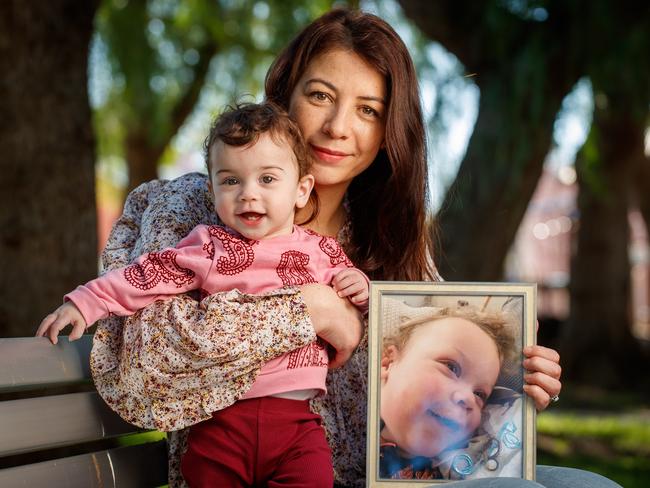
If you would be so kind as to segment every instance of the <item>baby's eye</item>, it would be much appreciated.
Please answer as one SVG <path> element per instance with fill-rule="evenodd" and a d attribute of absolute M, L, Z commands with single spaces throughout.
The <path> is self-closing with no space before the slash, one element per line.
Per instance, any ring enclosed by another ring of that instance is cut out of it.
<path fill-rule="evenodd" d="M 462 370 L 460 366 L 457 362 L 453 361 L 446 361 L 445 364 L 446 366 L 455 376 L 460 377 L 462 373 Z"/>
<path fill-rule="evenodd" d="M 234 177 L 227 177 L 223 179 L 221 183 L 223 185 L 229 185 L 227 186 L 235 185 L 239 183 L 238 179 Z"/>
<path fill-rule="evenodd" d="M 277 179 L 272 176 L 268 175 L 264 175 L 259 179 L 263 182 L 261 183 L 269 184 L 276 180 Z"/>
<path fill-rule="evenodd" d="M 485 402 L 487 399 L 487 394 L 483 391 L 478 390 L 480 391 L 474 391 L 475 396 L 481 400 L 483 402 Z"/>

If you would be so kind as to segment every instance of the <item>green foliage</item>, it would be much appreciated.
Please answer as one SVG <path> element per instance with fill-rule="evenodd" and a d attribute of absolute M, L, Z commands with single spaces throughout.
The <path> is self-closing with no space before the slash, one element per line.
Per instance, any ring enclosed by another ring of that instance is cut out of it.
<path fill-rule="evenodd" d="M 104 0 L 95 19 L 96 30 L 91 57 L 91 88 L 99 157 L 102 162 L 112 164 L 125 158 L 127 144 L 142 144 L 150 155 L 162 154 L 194 109 L 217 111 L 225 104 L 247 93 L 257 96 L 261 93 L 266 70 L 274 57 L 305 24 L 331 7 L 333 0 L 322 0 L 307 2 L 295 0 L 239 1 L 221 0 Z M 166 157 L 175 159 L 174 153 Z M 159 161 L 150 161 L 151 166 Z"/>

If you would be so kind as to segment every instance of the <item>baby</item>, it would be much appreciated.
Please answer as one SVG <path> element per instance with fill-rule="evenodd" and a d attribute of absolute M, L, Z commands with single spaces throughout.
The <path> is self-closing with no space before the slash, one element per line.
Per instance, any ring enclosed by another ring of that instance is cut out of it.
<path fill-rule="evenodd" d="M 400 479 L 437 479 L 443 477 L 434 458 L 440 458 L 444 451 L 463 446 L 480 425 L 483 410 L 497 380 L 503 360 L 512 352 L 514 341 L 507 326 L 505 314 L 479 312 L 462 307 L 442 309 L 432 314 L 403 323 L 396 332 L 384 337 L 380 375 L 380 415 L 381 419 L 380 477 Z"/>
<path fill-rule="evenodd" d="M 346 297 L 363 311 L 368 306 L 368 278 L 354 267 L 334 238 L 323 236 L 293 224 L 296 210 L 311 204 L 312 211 L 318 206 L 311 200 L 314 177 L 308 173 L 311 161 L 308 149 L 296 125 L 283 110 L 269 103 L 242 105 L 227 111 L 216 120 L 205 143 L 210 189 L 222 226 L 199 225 L 175 247 L 141 256 L 132 264 L 122 269 L 113 270 L 65 295 L 65 303 L 42 321 L 36 335 L 47 335 L 56 344 L 58 332 L 71 323 L 73 328 L 69 339 L 78 339 L 92 323 L 111 314 L 130 315 L 159 299 L 193 290 L 207 294 L 236 289 L 245 293 L 262 293 L 283 287 L 315 283 L 331 284 L 341 297 Z M 265 424 L 264 419 L 275 418 L 272 435 L 276 453 L 300 451 L 308 461 L 301 473 L 309 486 L 332 486 L 332 472 L 330 454 L 319 417 L 309 411 L 309 399 L 324 392 L 328 360 L 326 348 L 318 342 L 267 362 L 250 389 L 239 401 L 191 428 L 182 468 L 184 477 L 191 484 L 209 485 L 219 480 L 247 478 L 258 449 L 251 440 L 266 433 L 243 434 L 246 427 Z M 268 481 L 284 475 L 283 458 L 265 459 L 261 456 L 257 466 L 274 467 L 270 473 L 255 473 Z M 251 451 L 237 450 L 244 443 Z M 243 439 L 233 438 L 234 432 Z"/>

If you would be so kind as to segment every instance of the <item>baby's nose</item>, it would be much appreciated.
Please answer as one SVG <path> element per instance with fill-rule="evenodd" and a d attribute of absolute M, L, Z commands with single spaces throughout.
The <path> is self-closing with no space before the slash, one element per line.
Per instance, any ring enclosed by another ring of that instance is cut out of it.
<path fill-rule="evenodd" d="M 244 201 L 253 200 L 257 199 L 259 195 L 256 185 L 252 183 L 246 183 L 241 186 L 240 196 L 239 194 L 240 199 Z"/>
<path fill-rule="evenodd" d="M 452 402 L 456 405 L 461 407 L 466 410 L 472 410 L 475 406 L 474 396 L 473 391 L 469 388 L 464 387 L 460 387 L 455 389 L 452 393 Z"/>

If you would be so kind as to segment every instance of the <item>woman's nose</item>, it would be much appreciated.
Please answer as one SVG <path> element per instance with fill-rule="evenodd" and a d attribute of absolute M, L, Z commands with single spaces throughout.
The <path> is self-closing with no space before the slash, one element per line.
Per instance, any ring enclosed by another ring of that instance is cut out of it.
<path fill-rule="evenodd" d="M 333 106 L 327 118 L 324 122 L 322 129 L 324 133 L 328 134 L 332 139 L 347 139 L 350 127 L 349 116 L 347 112 L 343 107 Z"/>

